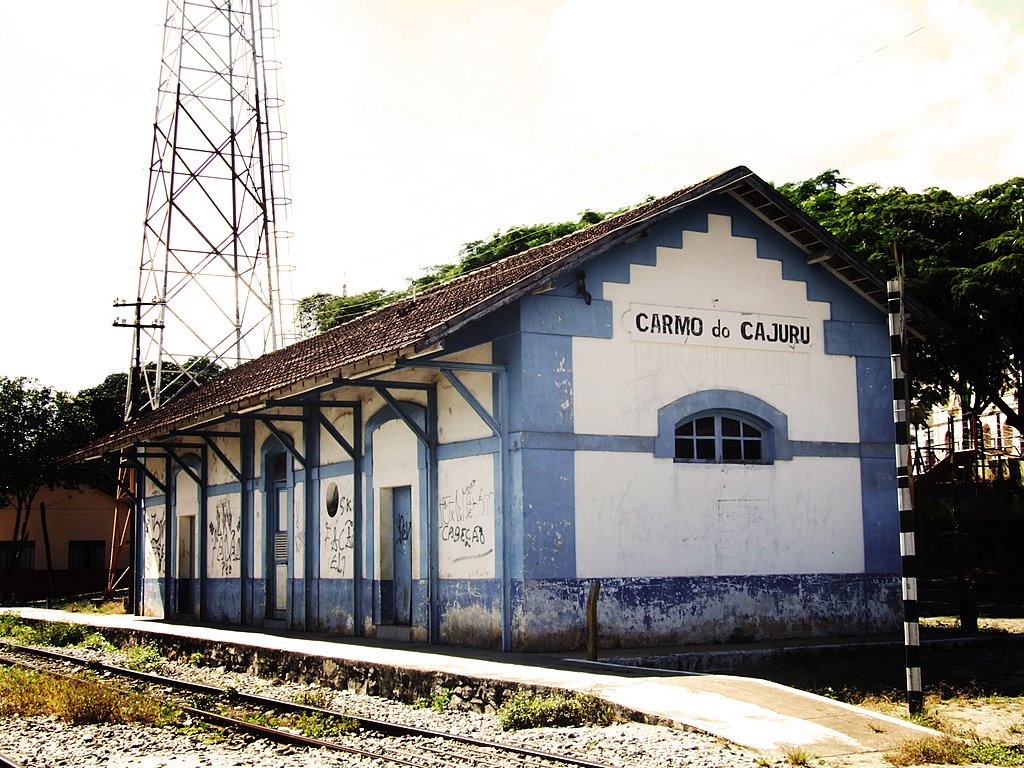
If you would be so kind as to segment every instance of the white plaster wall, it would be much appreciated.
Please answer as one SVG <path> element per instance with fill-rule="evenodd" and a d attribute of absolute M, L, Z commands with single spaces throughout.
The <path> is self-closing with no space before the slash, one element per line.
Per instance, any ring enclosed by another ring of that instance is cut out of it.
<path fill-rule="evenodd" d="M 439 501 L 438 538 L 439 574 L 441 578 L 493 578 L 495 574 L 495 517 L 494 456 L 483 455 L 439 462 L 438 469 Z"/>
<path fill-rule="evenodd" d="M 351 460 L 351 458 L 327 431 L 321 425 L 320 430 L 320 464 L 325 465 L 335 464 Z M 331 423 L 348 441 L 350 445 L 354 445 L 353 420 L 351 411 L 347 409 L 324 409 L 323 414 Z M 339 399 L 351 399 L 341 393 L 337 393 Z M 324 396 L 329 398 L 333 396 L 329 393 Z"/>
<path fill-rule="evenodd" d="M 438 381 L 438 437 L 440 443 L 450 443 L 490 437 L 492 433 L 490 429 L 446 378 L 441 376 Z M 456 372 L 454 373 L 486 410 L 493 415 L 493 375 L 488 373 Z M 491 344 L 485 344 L 446 358 L 443 360 L 488 364 L 492 363 Z"/>
<path fill-rule="evenodd" d="M 319 574 L 321 578 L 353 578 L 354 541 L 353 537 L 354 523 L 354 483 L 351 475 L 320 480 L 320 524 L 321 530 Z"/>
<path fill-rule="evenodd" d="M 420 553 L 419 539 L 421 532 L 421 504 L 419 482 L 419 471 L 417 466 L 418 442 L 416 437 L 401 420 L 395 419 L 385 423 L 373 433 L 373 470 L 374 528 L 377 533 L 374 549 L 375 571 L 384 578 L 391 578 L 391 550 L 384 551 L 382 543 L 391 529 L 390 493 L 385 493 L 383 500 L 381 490 L 402 486 L 411 486 L 411 500 L 412 574 L 413 578 L 421 578 L 419 565 Z M 391 542 L 388 534 L 385 541 Z"/>
<path fill-rule="evenodd" d="M 573 342 L 574 424 L 577 434 L 656 435 L 658 408 L 690 393 L 708 389 L 734 389 L 759 397 L 788 415 L 790 439 L 855 442 L 859 440 L 855 363 L 853 358 L 823 354 L 823 321 L 831 317 L 828 303 L 807 301 L 805 283 L 781 279 L 781 262 L 756 258 L 756 240 L 731 236 L 731 217 L 710 215 L 708 233 L 684 231 L 682 249 L 659 247 L 656 267 L 632 265 L 630 284 L 604 282 L 604 297 L 613 302 L 613 339 L 575 338 Z M 770 350 L 739 342 L 736 327 L 728 343 L 714 337 L 708 327 L 697 343 L 680 343 L 680 337 L 631 335 L 632 308 L 663 307 L 666 313 L 687 309 L 740 322 L 742 312 L 787 319 L 811 326 L 811 342 L 806 348 Z"/>
<path fill-rule="evenodd" d="M 166 508 L 164 504 L 156 504 L 146 500 L 143 511 L 143 525 L 142 538 L 145 578 L 158 578 L 164 575 L 165 558 L 167 542 L 167 534 L 165 522 Z"/>
<path fill-rule="evenodd" d="M 230 471 L 216 454 L 211 449 L 208 453 L 208 484 L 213 486 L 239 482 L 238 480 Z M 241 453 L 240 446 L 241 440 L 237 438 L 214 438 L 214 442 L 217 446 L 228 458 L 237 469 L 241 470 Z M 228 430 L 228 426 L 218 427 L 219 431 Z"/>
<path fill-rule="evenodd" d="M 149 458 L 145 459 L 145 467 L 162 483 L 166 483 L 166 462 L 162 459 Z M 154 484 L 147 475 L 142 475 L 146 485 L 146 489 L 149 494 L 153 494 L 161 492 Z"/>
<path fill-rule="evenodd" d="M 241 515 L 241 494 L 226 494 L 210 497 L 207 501 L 207 530 L 203 531 L 201 537 L 206 543 L 207 576 L 211 578 L 236 578 L 240 577 L 241 554 L 241 535 L 240 531 Z"/>
<path fill-rule="evenodd" d="M 649 454 L 578 452 L 575 459 L 577 572 L 580 578 L 755 575 L 802 573 L 858 573 L 864 568 L 859 461 L 845 458 L 801 458 L 763 466 L 678 464 L 669 459 L 652 460 Z"/>

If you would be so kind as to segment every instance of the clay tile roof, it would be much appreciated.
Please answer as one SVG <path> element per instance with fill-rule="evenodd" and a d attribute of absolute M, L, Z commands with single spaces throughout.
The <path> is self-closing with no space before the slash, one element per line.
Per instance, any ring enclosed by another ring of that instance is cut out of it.
<path fill-rule="evenodd" d="M 72 456 L 79 460 L 163 435 L 173 430 L 205 421 L 287 393 L 288 388 L 319 379 L 325 382 L 371 367 L 374 360 L 387 361 L 402 353 L 413 353 L 427 349 L 458 328 L 529 293 L 557 275 L 578 267 L 585 261 L 636 234 L 660 218 L 709 195 L 727 191 L 779 229 L 806 252 L 825 254 L 826 266 L 881 307 L 885 307 L 885 282 L 841 244 L 744 166 L 738 167 L 550 242 L 490 264 L 359 317 L 333 329 L 241 365 L 156 410 L 146 413 Z"/>

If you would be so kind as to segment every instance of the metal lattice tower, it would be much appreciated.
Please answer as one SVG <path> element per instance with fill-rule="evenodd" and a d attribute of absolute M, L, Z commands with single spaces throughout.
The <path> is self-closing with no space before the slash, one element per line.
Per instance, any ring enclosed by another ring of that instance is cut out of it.
<path fill-rule="evenodd" d="M 119 320 L 114 324 L 134 328 L 132 375 L 125 418 L 167 402 L 185 383 L 209 371 L 208 361 L 229 368 L 280 347 L 291 337 L 293 302 L 281 290 L 288 268 L 281 247 L 290 235 L 284 223 L 290 202 L 286 186 L 285 130 L 274 46 L 278 33 L 276 0 L 168 0 L 150 169 L 137 299 L 115 304 L 134 309 L 134 320 Z"/>

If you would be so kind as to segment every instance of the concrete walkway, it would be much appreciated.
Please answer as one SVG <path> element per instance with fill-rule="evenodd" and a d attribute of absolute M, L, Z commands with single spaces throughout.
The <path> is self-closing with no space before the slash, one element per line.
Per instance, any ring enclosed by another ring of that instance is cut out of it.
<path fill-rule="evenodd" d="M 133 616 L 71 613 L 39 609 L 6 609 L 30 619 L 65 621 L 165 635 L 187 636 L 214 642 L 269 649 L 357 663 L 428 672 L 440 672 L 459 677 L 551 687 L 591 693 L 613 703 L 681 727 L 697 729 L 745 747 L 773 754 L 795 746 L 821 757 L 884 751 L 907 739 L 934 736 L 936 732 L 902 720 L 759 679 L 712 674 L 650 672 L 608 664 L 530 654 L 497 654 L 444 646 L 401 646 L 363 640 L 310 638 L 303 636 L 170 623 Z"/>

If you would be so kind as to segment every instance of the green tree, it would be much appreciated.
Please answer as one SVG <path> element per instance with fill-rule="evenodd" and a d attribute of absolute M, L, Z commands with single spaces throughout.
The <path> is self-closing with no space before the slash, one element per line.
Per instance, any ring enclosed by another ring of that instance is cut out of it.
<path fill-rule="evenodd" d="M 76 396 L 79 405 L 88 411 L 94 427 L 94 436 L 106 435 L 123 425 L 128 381 L 129 377 L 127 373 L 111 373 L 98 385 L 79 391 Z"/>
<path fill-rule="evenodd" d="M 578 221 L 519 226 L 495 234 L 488 240 L 479 240 L 464 244 L 459 252 L 459 259 L 456 263 L 436 265 L 425 270 L 422 276 L 410 280 L 410 288 L 404 291 L 390 292 L 380 288 L 351 296 L 338 296 L 327 293 L 318 293 L 301 299 L 298 306 L 296 323 L 301 335 L 307 337 L 340 325 L 363 314 L 403 298 L 414 292 L 424 291 L 433 286 L 496 261 L 551 241 L 603 220 L 612 214 L 587 210 L 582 213 Z"/>
<path fill-rule="evenodd" d="M 915 194 L 898 187 L 886 189 L 874 184 L 854 187 L 833 168 L 810 180 L 780 185 L 779 190 L 887 276 L 896 274 L 897 258 L 903 263 L 907 287 L 921 302 L 948 324 L 949 330 L 910 345 L 909 373 L 915 385 L 914 398 L 925 407 L 946 401 L 953 392 L 968 412 L 978 412 L 991 404 L 1002 410 L 1007 424 L 1024 433 L 1024 418 L 1021 411 L 1022 360 L 1024 356 L 1024 236 L 1024 178 L 1015 178 L 963 197 L 935 187 Z"/>
<path fill-rule="evenodd" d="M 349 296 L 340 296 L 324 293 L 318 293 L 300 300 L 297 309 L 297 326 L 303 337 L 311 336 L 342 324 L 361 315 L 392 302 L 405 295 L 405 292 L 391 293 L 381 289 L 374 289 L 366 292 Z"/>
<path fill-rule="evenodd" d="M 79 401 L 67 394 L 41 385 L 37 382 L 23 377 L 14 378 L 0 377 L 0 506 L 11 506 L 16 511 L 11 539 L 14 543 L 13 567 L 17 563 L 27 536 L 32 504 L 40 488 L 74 488 L 77 484 L 74 470 L 64 459 L 70 452 L 84 444 L 94 431 L 94 425 L 88 411 Z"/>

